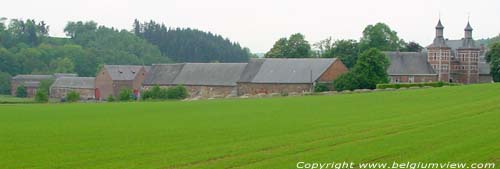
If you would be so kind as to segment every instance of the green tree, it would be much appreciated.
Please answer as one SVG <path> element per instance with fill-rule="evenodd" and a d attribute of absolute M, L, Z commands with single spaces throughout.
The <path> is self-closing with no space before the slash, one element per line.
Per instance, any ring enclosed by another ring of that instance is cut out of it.
<path fill-rule="evenodd" d="M 1 72 L 0 73 L 0 94 L 10 94 L 11 86 L 11 77 L 9 73 Z"/>
<path fill-rule="evenodd" d="M 374 25 L 369 25 L 365 28 L 363 32 L 363 36 L 360 41 L 360 48 L 362 52 L 371 48 L 375 48 L 380 50 L 383 51 L 390 51 L 403 50 L 407 44 L 397 36 L 397 32 L 391 30 L 389 26 L 383 23 L 378 23 Z"/>
<path fill-rule="evenodd" d="M 375 89 L 377 84 L 388 83 L 388 77 L 387 70 L 390 64 L 387 56 L 378 49 L 372 48 L 362 53 L 359 57 L 356 64 L 352 70 L 348 73 L 342 75 L 333 82 L 335 90 L 341 91 L 342 90 L 367 89 Z"/>
<path fill-rule="evenodd" d="M 487 54 L 486 57 L 486 58 L 488 62 L 491 66 L 491 70 L 490 72 L 495 82 L 500 82 L 500 42 L 497 42 L 493 44 L 492 43 L 490 49 Z"/>
<path fill-rule="evenodd" d="M 54 73 L 73 73 L 74 71 L 74 65 L 72 60 L 67 57 L 62 57 L 64 58 L 58 58 L 54 60 L 50 63 L 51 71 L 52 69 Z"/>
<path fill-rule="evenodd" d="M 35 95 L 35 100 L 36 102 L 45 103 L 49 101 L 48 96 L 48 92 L 44 90 L 37 90 L 36 94 Z"/>
<path fill-rule="evenodd" d="M 21 85 L 17 87 L 16 90 L 16 97 L 20 97 L 23 98 L 27 97 L 27 90 L 25 86 Z"/>
<path fill-rule="evenodd" d="M 327 58 L 338 58 L 343 62 L 346 67 L 351 68 L 356 64 L 358 54 L 359 50 L 359 45 L 357 41 L 355 40 L 337 40 L 328 47 L 322 55 L 322 57 Z"/>
<path fill-rule="evenodd" d="M 421 52 L 423 49 L 423 47 L 419 44 L 415 42 L 410 42 L 407 44 L 406 45 L 403 51 L 412 52 Z"/>
<path fill-rule="evenodd" d="M 79 93 L 74 91 L 70 91 L 70 93 L 69 91 L 66 97 L 66 101 L 71 102 L 76 102 L 80 100 L 80 95 Z"/>
<path fill-rule="evenodd" d="M 268 58 L 275 58 L 286 57 L 287 45 L 288 42 L 287 38 L 282 38 L 275 42 L 275 43 L 271 49 L 270 50 L 270 51 L 265 54 L 265 57 Z"/>
<path fill-rule="evenodd" d="M 305 40 L 305 36 L 299 33 L 298 33 L 291 35 L 288 39 L 286 38 L 282 38 L 278 40 L 270 50 L 265 55 L 266 58 L 306 58 L 311 57 L 312 51 L 311 52 L 311 47 L 308 41 Z"/>

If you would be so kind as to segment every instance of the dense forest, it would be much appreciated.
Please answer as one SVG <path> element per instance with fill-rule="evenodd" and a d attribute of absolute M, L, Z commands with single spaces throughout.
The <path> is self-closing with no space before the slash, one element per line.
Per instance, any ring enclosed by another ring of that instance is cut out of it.
<path fill-rule="evenodd" d="M 134 22 L 134 29 L 133 31 L 137 36 L 142 37 L 151 43 L 158 46 L 163 55 L 169 56 L 173 60 L 176 62 L 244 62 L 248 60 L 251 55 L 249 48 L 242 48 L 238 43 L 232 42 L 228 39 L 224 39 L 222 36 L 213 34 L 209 32 L 207 33 L 199 30 L 187 28 L 186 29 L 178 28 L 168 28 L 164 24 L 160 24 L 152 21 L 142 23 L 136 19 Z"/>
<path fill-rule="evenodd" d="M 167 29 L 165 25 L 159 25 L 152 21 L 148 23 L 140 24 L 136 21 L 131 31 L 117 29 L 100 25 L 92 21 L 84 22 L 80 21 L 67 23 L 64 30 L 68 38 L 49 37 L 49 26 L 43 21 L 38 22 L 31 19 L 25 20 L 0 18 L 0 93 L 8 93 L 11 77 L 20 74 L 76 73 L 80 76 L 94 76 L 101 66 L 105 64 L 116 64 L 149 65 L 156 63 L 187 62 L 240 62 L 247 61 L 251 54 L 248 48 L 242 48 L 239 44 L 223 38 L 222 36 L 193 29 Z"/>

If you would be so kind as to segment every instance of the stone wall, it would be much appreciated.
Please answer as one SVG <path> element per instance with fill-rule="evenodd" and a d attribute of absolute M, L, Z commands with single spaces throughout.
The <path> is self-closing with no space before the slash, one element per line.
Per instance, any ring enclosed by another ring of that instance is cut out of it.
<path fill-rule="evenodd" d="M 189 96 L 189 98 L 194 98 L 198 97 L 205 98 L 221 98 L 226 97 L 232 95 L 236 96 L 236 87 L 234 86 L 210 86 L 190 85 L 182 85 L 188 90 Z M 175 87 L 177 85 L 166 85 L 162 86 L 159 87 L 163 88 Z M 154 86 L 145 86 L 144 85 L 143 90 L 148 90 L 152 88 Z"/>
<path fill-rule="evenodd" d="M 479 83 L 492 83 L 493 79 L 491 75 L 479 75 Z"/>
<path fill-rule="evenodd" d="M 95 99 L 95 93 L 94 89 L 85 89 L 67 88 L 55 88 L 55 87 L 50 89 L 50 97 L 53 98 L 63 98 L 67 96 L 67 95 L 70 91 L 74 91 L 80 94 L 80 97 L 82 100 L 86 100 Z"/>
<path fill-rule="evenodd" d="M 238 83 L 237 87 L 237 91 L 238 95 L 254 95 L 261 94 L 280 93 L 294 93 L 311 92 L 312 86 L 312 84 L 288 84 L 268 83 Z"/>

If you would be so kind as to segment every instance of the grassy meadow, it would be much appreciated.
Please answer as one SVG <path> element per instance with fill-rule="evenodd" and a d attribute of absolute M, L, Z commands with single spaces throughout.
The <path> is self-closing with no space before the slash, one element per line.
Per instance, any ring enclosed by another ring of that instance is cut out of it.
<path fill-rule="evenodd" d="M 0 168 L 83 168 L 87 169 L 118 168 L 295 168 L 298 161 L 313 162 L 352 161 L 357 162 L 449 162 L 491 162 L 500 163 L 500 83 L 426 89 L 324 96 L 285 97 L 261 99 L 234 99 L 190 101 L 111 103 L 77 104 L 0 104 Z"/>

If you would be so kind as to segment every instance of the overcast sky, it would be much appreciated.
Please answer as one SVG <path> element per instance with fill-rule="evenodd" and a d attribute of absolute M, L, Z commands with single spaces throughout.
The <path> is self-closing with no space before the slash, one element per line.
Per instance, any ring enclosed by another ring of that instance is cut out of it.
<path fill-rule="evenodd" d="M 171 27 L 191 27 L 219 34 L 250 48 L 254 52 L 265 52 L 269 50 L 277 39 L 298 32 L 305 34 L 306 38 L 311 44 L 331 36 L 335 39 L 359 39 L 363 29 L 366 25 L 381 22 L 387 23 L 392 29 L 397 31 L 399 36 L 408 41 L 415 41 L 425 46 L 431 42 L 434 36 L 434 29 L 440 12 L 445 29 L 446 38 L 457 39 L 462 37 L 469 12 L 475 39 L 495 36 L 500 33 L 500 0 L 370 0 L 213 0 L 114 0 L 6 0 L 0 3 L 0 17 L 45 20 L 50 26 L 50 35 L 55 36 L 64 36 L 63 28 L 68 21 L 86 20 L 93 20 L 102 25 L 131 30 L 133 19 L 147 20 L 152 19 L 158 22 L 163 22 Z"/>

